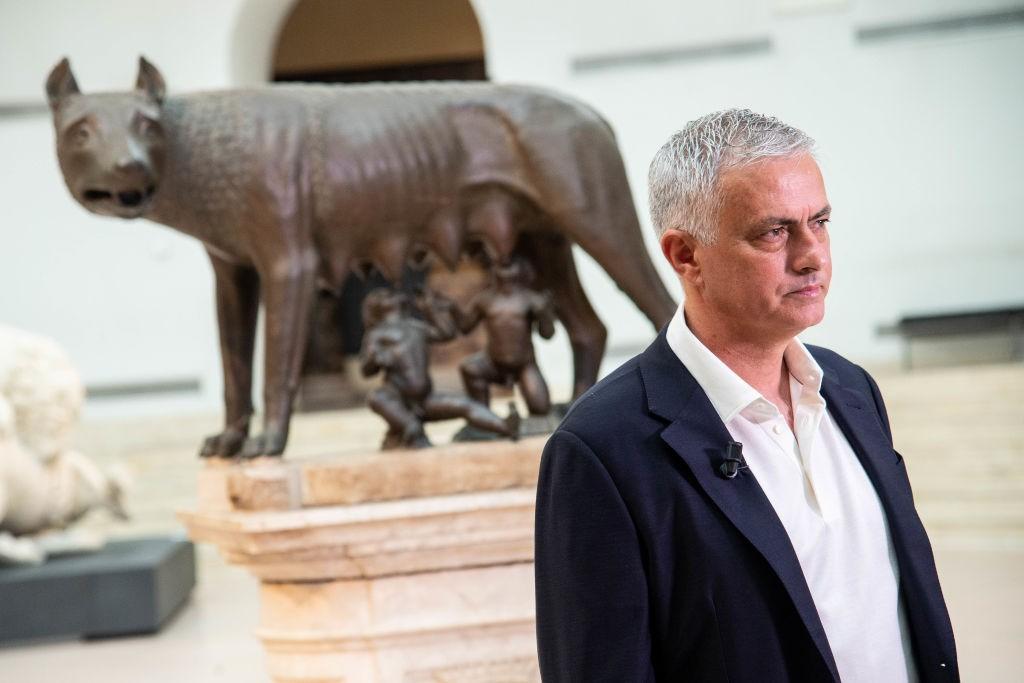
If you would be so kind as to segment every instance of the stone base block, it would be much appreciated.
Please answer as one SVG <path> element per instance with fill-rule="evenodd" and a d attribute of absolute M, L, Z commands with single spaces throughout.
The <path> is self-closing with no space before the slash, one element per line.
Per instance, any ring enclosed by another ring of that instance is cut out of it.
<path fill-rule="evenodd" d="M 515 443 L 463 444 L 431 449 L 234 465 L 211 463 L 200 479 L 200 510 L 180 514 L 194 540 L 215 543 L 230 562 L 247 567 L 261 582 L 261 622 L 257 632 L 264 644 L 271 676 L 279 683 L 537 683 L 533 577 L 533 520 L 537 467 L 544 438 Z"/>
<path fill-rule="evenodd" d="M 39 566 L 0 568 L 0 642 L 60 636 L 77 637 L 100 637 L 156 632 L 187 598 L 195 583 L 194 547 L 189 541 L 170 538 L 143 538 L 110 542 L 102 550 L 88 554 L 54 558 Z"/>
<path fill-rule="evenodd" d="M 532 590 L 532 563 L 438 572 L 356 581 L 335 581 L 322 584 L 264 584 L 262 588 L 262 625 L 257 632 L 265 644 L 272 676 L 277 681 L 329 681 L 337 683 L 380 681 L 407 683 L 449 681 L 520 683 L 538 682 Z"/>

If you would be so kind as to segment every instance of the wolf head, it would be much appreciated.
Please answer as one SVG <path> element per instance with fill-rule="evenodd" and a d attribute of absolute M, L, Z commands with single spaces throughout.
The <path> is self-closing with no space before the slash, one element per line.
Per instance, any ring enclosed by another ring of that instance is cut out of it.
<path fill-rule="evenodd" d="M 158 70 L 141 56 L 135 90 L 127 92 L 85 95 L 80 92 L 67 57 L 51 71 L 46 83 L 46 91 L 54 118 L 58 158 L 65 181 L 74 198 L 92 213 L 133 219 L 144 214 L 159 187 L 166 154 L 166 134 L 161 122 L 162 107 L 165 93 L 165 82 Z"/>

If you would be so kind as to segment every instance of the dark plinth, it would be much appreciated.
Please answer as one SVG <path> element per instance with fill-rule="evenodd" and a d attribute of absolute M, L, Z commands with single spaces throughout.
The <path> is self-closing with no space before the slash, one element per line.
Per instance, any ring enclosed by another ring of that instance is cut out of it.
<path fill-rule="evenodd" d="M 80 637 L 102 637 L 155 632 L 185 600 L 195 583 L 195 564 L 194 549 L 191 542 L 175 538 L 144 538 L 110 542 L 103 550 L 94 553 L 56 558 L 36 567 L 0 567 L 0 642 L 57 636 Z"/>

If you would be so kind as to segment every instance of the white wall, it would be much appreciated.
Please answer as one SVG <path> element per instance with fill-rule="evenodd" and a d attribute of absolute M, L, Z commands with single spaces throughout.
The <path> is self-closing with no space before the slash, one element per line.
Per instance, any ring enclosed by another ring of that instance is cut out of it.
<path fill-rule="evenodd" d="M 1006 2 L 959 0 L 862 0 L 736 0 L 703 3 L 644 0 L 621 2 L 474 0 L 484 34 L 489 73 L 495 80 L 537 83 L 572 93 L 604 113 L 617 131 L 641 212 L 647 163 L 661 143 L 688 120 L 714 109 L 739 105 L 769 112 L 804 128 L 817 139 L 835 213 L 833 227 L 835 278 L 826 322 L 805 336 L 872 363 L 896 359 L 897 345 L 876 339 L 874 327 L 906 313 L 1016 303 L 1024 301 L 1024 239 L 1011 206 L 1024 173 L 1024 89 L 1020 88 L 1019 65 L 1024 63 L 1023 25 L 930 34 L 871 44 L 854 42 L 857 26 L 1006 7 Z M 91 216 L 71 201 L 58 175 L 48 114 L 42 106 L 42 81 L 59 56 L 69 54 L 83 90 L 120 89 L 133 83 L 137 54 L 144 53 L 161 68 L 173 92 L 258 83 L 269 73 L 274 38 L 290 0 L 191 0 L 160 4 L 120 0 L 55 0 L 34 3 L 0 0 L 0 288 L 0 321 L 56 336 L 70 351 L 90 385 L 199 378 L 203 391 L 179 399 L 90 404 L 92 412 L 211 409 L 219 404 L 220 381 L 209 269 L 197 244 L 162 227 Z M 642 346 L 654 332 L 598 269 L 584 258 L 580 266 L 591 298 L 611 330 L 610 345 L 621 354 Z M 574 72 L 572 60 L 658 49 L 683 49 L 767 37 L 774 47 L 766 54 L 674 61 Z M 552 382 L 564 385 L 568 352 L 563 339 L 542 347 L 542 361 Z M 822 11 L 780 12 L 777 7 L 823 5 Z"/>
<path fill-rule="evenodd" d="M 866 43 L 855 42 L 855 29 L 899 21 L 931 20 L 1021 5 L 995 0 L 869 0 L 847 3 L 830 0 L 727 1 L 701 4 L 639 0 L 628 3 L 593 3 L 580 0 L 561 4 L 560 31 L 545 27 L 543 43 L 529 45 L 530 59 L 514 60 L 515 38 L 489 47 L 508 51 L 508 61 L 491 59 L 495 79 L 542 82 L 580 97 L 606 115 L 618 133 L 638 205 L 644 207 L 647 164 L 660 145 L 687 121 L 714 110 L 738 105 L 773 114 L 806 130 L 816 138 L 834 212 L 833 233 L 834 280 L 825 323 L 805 333 L 807 341 L 828 345 L 856 359 L 873 364 L 895 362 L 901 349 L 894 339 L 877 337 L 876 328 L 906 314 L 1024 303 L 1024 234 L 1011 207 L 1024 174 L 1024 96 L 1019 69 L 1024 60 L 1024 26 L 1020 23 Z M 572 73 L 567 65 L 579 57 L 709 45 L 769 37 L 773 48 L 766 54 L 677 61 Z M 649 326 L 599 273 L 588 265 L 586 285 L 611 327 L 612 350 L 638 350 L 650 336 Z M 522 25 L 529 12 L 498 1 L 477 3 L 485 26 Z M 797 5 L 825 7 L 823 11 L 783 12 L 772 8 Z M 665 267 L 661 270 L 676 292 L 679 287 Z"/>

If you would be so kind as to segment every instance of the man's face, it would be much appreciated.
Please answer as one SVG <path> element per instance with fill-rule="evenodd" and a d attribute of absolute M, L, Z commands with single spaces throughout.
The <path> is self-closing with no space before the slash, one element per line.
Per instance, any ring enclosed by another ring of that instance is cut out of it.
<path fill-rule="evenodd" d="M 752 341 L 774 342 L 790 338 L 822 320 L 831 274 L 831 260 L 827 225 L 830 209 L 819 167 L 809 154 L 797 157 L 767 160 L 728 171 L 721 178 L 722 203 L 718 223 L 718 236 L 713 245 L 696 245 L 693 251 L 692 285 L 697 288 L 713 325 L 731 337 Z"/>

